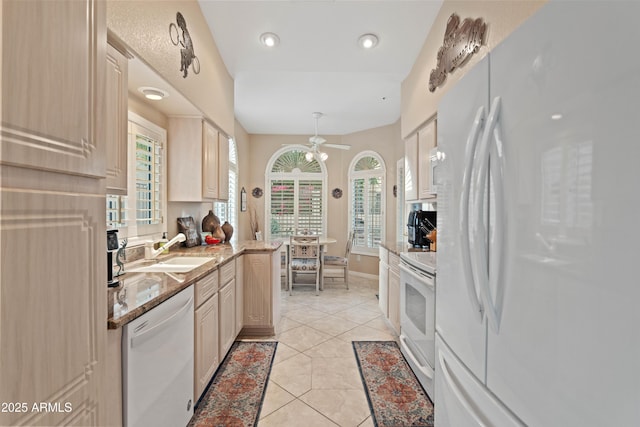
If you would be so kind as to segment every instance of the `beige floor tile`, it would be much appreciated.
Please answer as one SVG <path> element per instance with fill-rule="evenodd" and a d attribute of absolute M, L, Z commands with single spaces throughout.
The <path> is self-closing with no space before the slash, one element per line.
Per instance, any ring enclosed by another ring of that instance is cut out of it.
<path fill-rule="evenodd" d="M 284 332 L 277 337 L 279 341 L 298 351 L 302 352 L 325 341 L 326 341 L 332 337 L 331 335 L 324 333 L 310 327 L 304 325 L 297 328 Z"/>
<path fill-rule="evenodd" d="M 283 427 L 287 426 L 322 427 L 334 427 L 337 425 L 309 406 L 299 400 L 295 400 L 281 408 L 259 421 L 258 427 Z"/>
<path fill-rule="evenodd" d="M 357 306 L 357 308 L 371 311 L 377 314 L 381 314 L 381 311 L 377 300 L 371 300 L 373 301 L 368 301 Z"/>
<path fill-rule="evenodd" d="M 301 395 L 311 389 L 312 379 L 312 369 L 311 358 L 303 354 L 299 354 L 272 366 L 270 377 L 269 379 L 296 397 Z"/>
<path fill-rule="evenodd" d="M 360 325 L 359 324 L 345 319 L 340 317 L 334 316 L 328 316 L 309 323 L 307 325 L 315 329 L 333 336 L 339 335 Z"/>
<path fill-rule="evenodd" d="M 277 323 L 276 329 L 276 333 L 279 334 L 288 330 L 293 329 L 302 325 L 303 324 L 285 316 L 283 316 L 278 324 Z"/>
<path fill-rule="evenodd" d="M 292 348 L 281 342 L 279 342 L 273 363 L 274 365 L 290 358 L 300 353 L 300 352 Z"/>
<path fill-rule="evenodd" d="M 357 427 L 374 427 L 375 425 L 371 416 L 370 416 Z"/>
<path fill-rule="evenodd" d="M 317 320 L 327 316 L 328 314 L 311 308 L 307 306 L 303 306 L 303 308 L 287 312 L 284 316 L 290 319 L 303 324 Z"/>
<path fill-rule="evenodd" d="M 282 407 L 292 401 L 296 399 L 295 397 L 272 381 L 269 381 L 265 394 L 264 400 L 261 408 L 260 417 L 261 419 Z"/>
<path fill-rule="evenodd" d="M 334 316 L 340 317 L 345 319 L 359 324 L 363 324 L 368 322 L 383 314 L 380 312 L 374 312 L 370 310 L 363 309 L 356 307 L 337 312 Z"/>
<path fill-rule="evenodd" d="M 391 333 L 393 333 L 383 316 L 380 316 L 368 322 L 363 325 L 365 326 L 376 329 L 386 332 Z"/>
<path fill-rule="evenodd" d="M 300 399 L 334 422 L 342 427 L 358 427 L 366 418 L 370 417 L 370 411 L 366 397 L 362 391 L 356 390 L 312 390 L 300 397 Z"/>
<path fill-rule="evenodd" d="M 312 358 L 312 389 L 340 389 L 345 390 L 350 389 L 363 391 L 363 387 L 355 356 L 342 358 Z"/>
<path fill-rule="evenodd" d="M 363 325 L 362 325 L 336 337 L 347 342 L 358 341 L 394 341 L 398 338 L 390 332 L 386 332 L 378 329 L 373 328 Z"/>
<path fill-rule="evenodd" d="M 355 357 L 352 344 L 343 340 L 333 338 L 307 350 L 303 353 L 313 358 L 320 357 L 330 358 L 331 357 Z"/>

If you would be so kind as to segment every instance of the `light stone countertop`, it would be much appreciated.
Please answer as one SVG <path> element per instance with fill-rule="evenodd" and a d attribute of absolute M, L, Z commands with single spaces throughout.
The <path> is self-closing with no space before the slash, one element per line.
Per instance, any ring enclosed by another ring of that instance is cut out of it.
<path fill-rule="evenodd" d="M 118 277 L 120 283 L 118 287 L 108 288 L 108 329 L 118 329 L 176 294 L 235 258 L 244 253 L 251 253 L 272 252 L 280 250 L 282 242 L 278 241 L 269 242 L 259 241 L 244 241 L 234 244 L 205 245 L 191 248 L 172 247 L 169 254 L 158 257 L 157 262 L 177 256 L 210 256 L 211 260 L 187 273 L 126 273 L 133 263 L 124 265 L 125 274 Z M 135 262 L 136 266 L 153 264 L 157 261 L 142 261 Z"/>

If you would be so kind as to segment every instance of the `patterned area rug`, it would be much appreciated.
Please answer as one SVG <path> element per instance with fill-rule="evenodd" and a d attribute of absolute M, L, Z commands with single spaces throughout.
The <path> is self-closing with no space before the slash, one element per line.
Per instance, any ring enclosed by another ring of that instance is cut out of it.
<path fill-rule="evenodd" d="M 374 425 L 382 427 L 419 427 L 434 427 L 433 404 L 420 384 L 404 358 L 397 344 L 392 341 L 353 341 L 353 346 L 371 411 Z"/>
<path fill-rule="evenodd" d="M 207 391 L 197 407 L 188 427 L 230 427 L 253 426 L 257 423 L 278 342 L 248 342 L 236 341 L 231 348 L 215 375 Z"/>

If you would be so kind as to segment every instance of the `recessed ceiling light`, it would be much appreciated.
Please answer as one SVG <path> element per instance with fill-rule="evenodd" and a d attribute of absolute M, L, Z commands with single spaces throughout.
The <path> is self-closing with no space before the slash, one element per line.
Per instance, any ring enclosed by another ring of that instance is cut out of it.
<path fill-rule="evenodd" d="M 137 89 L 147 98 L 151 100 L 160 100 L 170 95 L 165 91 L 157 88 L 151 87 L 141 87 Z"/>
<path fill-rule="evenodd" d="M 274 47 L 278 45 L 280 40 L 277 34 L 269 32 L 265 32 L 267 33 L 263 33 L 260 37 L 260 40 L 262 44 L 268 47 Z"/>
<path fill-rule="evenodd" d="M 552 120 L 559 120 L 563 118 L 563 115 L 559 113 L 555 113 L 557 114 L 553 114 L 551 117 Z"/>
<path fill-rule="evenodd" d="M 359 45 L 363 48 L 366 49 L 370 49 L 374 47 L 378 44 L 378 37 L 374 34 L 365 34 L 361 36 L 360 36 L 358 40 Z"/>

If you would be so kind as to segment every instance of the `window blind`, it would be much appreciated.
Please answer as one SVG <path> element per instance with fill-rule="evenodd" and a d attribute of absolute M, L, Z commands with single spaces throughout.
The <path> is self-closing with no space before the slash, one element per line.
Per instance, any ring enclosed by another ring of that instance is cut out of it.
<path fill-rule="evenodd" d="M 136 219 L 139 225 L 150 225 L 162 223 L 162 199 L 161 195 L 162 187 L 161 175 L 162 167 L 162 147 L 160 143 L 148 137 L 136 133 L 136 148 L 135 152 L 136 164 Z"/>

